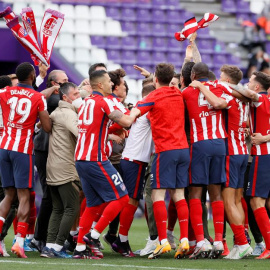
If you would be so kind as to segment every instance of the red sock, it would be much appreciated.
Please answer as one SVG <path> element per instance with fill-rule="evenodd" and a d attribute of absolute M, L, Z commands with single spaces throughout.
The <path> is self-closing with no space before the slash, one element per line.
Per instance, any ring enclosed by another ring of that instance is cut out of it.
<path fill-rule="evenodd" d="M 246 230 L 247 228 L 247 231 L 249 227 L 248 216 L 248 209 L 246 201 L 243 196 L 241 199 L 242 206 L 244 211 L 245 217 L 244 226 Z"/>
<path fill-rule="evenodd" d="M 104 210 L 102 215 L 95 227 L 95 230 L 99 232 L 100 233 L 107 227 L 110 222 L 114 220 L 114 219 L 128 203 L 129 202 L 129 198 L 128 195 L 124 195 L 126 196 L 122 197 L 119 199 L 109 202 L 105 209 Z"/>
<path fill-rule="evenodd" d="M 23 238 L 25 238 L 27 233 L 28 227 L 28 223 L 22 222 L 18 222 L 17 229 L 17 235 Z"/>
<path fill-rule="evenodd" d="M 13 224 L 14 234 L 16 237 L 17 233 L 18 220 L 16 215 L 13 221 Z"/>
<path fill-rule="evenodd" d="M 90 230 L 93 222 L 95 220 L 96 216 L 99 211 L 100 207 L 100 205 L 98 206 L 90 207 L 86 207 L 83 214 L 80 219 L 79 226 L 79 231 L 78 238 L 77 242 L 82 244 L 86 244 L 85 243 L 83 240 L 83 236 L 88 233 L 89 233 Z"/>
<path fill-rule="evenodd" d="M 126 204 L 128 205 L 121 211 L 120 218 L 120 223 L 119 234 L 126 236 L 127 236 L 132 223 L 134 218 L 134 215 L 138 207 L 130 204 Z"/>
<path fill-rule="evenodd" d="M 36 212 L 35 197 L 35 193 L 33 190 L 30 194 L 30 211 L 29 224 L 27 234 L 34 234 L 36 218 Z"/>
<path fill-rule="evenodd" d="M 189 211 L 187 203 L 185 199 L 183 199 L 175 203 L 176 208 L 178 216 L 180 230 L 181 234 L 180 236 L 180 240 L 183 238 L 188 238 L 188 231 Z"/>
<path fill-rule="evenodd" d="M 222 241 L 223 239 L 224 221 L 224 205 L 223 201 L 216 201 L 211 203 L 213 216 L 213 220 L 215 232 L 215 240 L 213 241 Z"/>
<path fill-rule="evenodd" d="M 171 231 L 173 231 L 177 220 L 177 215 L 178 215 L 177 213 L 176 206 L 172 199 L 171 198 L 168 208 L 168 225 L 167 229 Z"/>
<path fill-rule="evenodd" d="M 257 224 L 264 239 L 266 245 L 266 249 L 270 250 L 270 221 L 265 207 L 261 207 L 253 211 Z"/>
<path fill-rule="evenodd" d="M 156 223 L 159 239 L 160 242 L 165 239 L 167 238 L 166 226 L 167 220 L 167 213 L 166 206 L 164 201 L 157 201 L 153 203 L 153 207 L 154 215 Z"/>
<path fill-rule="evenodd" d="M 192 226 L 193 229 L 196 237 L 196 241 L 198 242 L 204 240 L 204 234 L 202 216 L 202 209 L 201 200 L 199 199 L 192 199 L 189 201 L 190 211 L 190 218 Z"/>
<path fill-rule="evenodd" d="M 4 224 L 4 222 L 1 218 L 0 221 L 0 235 L 2 233 L 2 229 Z"/>
<path fill-rule="evenodd" d="M 80 218 L 81 218 L 83 214 L 86 207 L 86 199 L 85 197 L 81 203 L 80 208 Z"/>
<path fill-rule="evenodd" d="M 243 245 L 248 244 L 247 239 L 245 235 L 245 229 L 243 225 L 240 225 L 230 224 L 232 230 L 234 234 L 234 241 L 235 245 Z"/>

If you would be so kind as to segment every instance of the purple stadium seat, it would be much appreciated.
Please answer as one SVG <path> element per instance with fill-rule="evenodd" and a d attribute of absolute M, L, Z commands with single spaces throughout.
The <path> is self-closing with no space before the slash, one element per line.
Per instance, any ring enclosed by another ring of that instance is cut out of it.
<path fill-rule="evenodd" d="M 178 0 L 167 0 L 166 3 L 166 5 L 170 6 L 177 7 L 180 5 L 180 1 Z"/>
<path fill-rule="evenodd" d="M 121 63 L 126 64 L 135 64 L 136 60 L 136 55 L 135 51 L 129 50 L 124 50 L 123 52 L 122 50 L 121 59 L 122 57 Z"/>
<path fill-rule="evenodd" d="M 152 57 L 152 63 L 156 65 L 156 64 L 161 63 L 167 62 L 167 58 L 165 52 L 153 52 Z"/>
<path fill-rule="evenodd" d="M 152 64 L 152 60 L 151 53 L 147 51 L 138 51 L 137 56 L 137 61 L 138 65 L 150 65 Z"/>
<path fill-rule="evenodd" d="M 241 12 L 242 13 L 250 13 L 250 3 L 242 0 L 243 1 L 239 0 L 237 1 L 236 2 L 236 7 L 237 11 Z"/>
<path fill-rule="evenodd" d="M 208 65 L 209 69 L 213 68 L 213 62 L 212 55 L 210 54 L 201 54 L 202 62 Z"/>
<path fill-rule="evenodd" d="M 166 0 L 152 0 L 152 6 L 163 6 L 167 5 L 166 2 Z"/>
<path fill-rule="evenodd" d="M 137 0 L 137 6 L 141 6 L 140 7 L 152 9 L 152 6 L 151 1 L 147 0 Z"/>
<path fill-rule="evenodd" d="M 168 53 L 167 54 L 167 62 L 172 64 L 175 65 L 182 65 L 183 61 L 183 58 L 181 54 L 179 53 L 174 52 L 170 52 Z"/>
<path fill-rule="evenodd" d="M 241 66 L 241 59 L 238 57 L 228 53 L 227 56 L 227 58 L 228 64 L 235 65 L 239 67 Z"/>
<path fill-rule="evenodd" d="M 144 22 L 151 22 L 152 20 L 152 14 L 150 10 L 148 9 L 143 8 L 139 8 L 138 10 L 137 8 L 137 21 Z"/>
<path fill-rule="evenodd" d="M 166 13 L 167 22 L 173 23 L 176 24 L 182 24 L 186 21 L 185 20 L 182 16 L 182 11 L 176 10 L 167 10 Z"/>
<path fill-rule="evenodd" d="M 199 49 L 200 52 L 205 53 L 212 53 L 214 50 L 215 40 L 213 39 L 198 39 L 197 41 L 197 45 Z"/>
<path fill-rule="evenodd" d="M 202 38 L 210 38 L 209 29 L 209 27 L 205 28 L 202 28 L 198 30 L 198 36 Z"/>
<path fill-rule="evenodd" d="M 226 47 L 225 43 L 220 41 L 216 41 L 214 47 L 214 49 L 215 53 L 220 54 L 224 54 L 228 53 L 226 51 Z"/>
<path fill-rule="evenodd" d="M 139 37 L 137 40 L 137 46 L 138 50 L 152 50 L 152 38 L 150 37 L 146 37 L 146 36 L 144 37 Z"/>
<path fill-rule="evenodd" d="M 122 67 L 125 71 L 127 75 L 130 79 L 142 79 L 142 75 L 138 71 L 134 69 L 133 64 L 125 64 L 127 65 L 122 65 Z M 136 64 L 135 62 L 134 64 Z"/>
<path fill-rule="evenodd" d="M 220 78 L 220 74 L 221 74 L 220 68 L 214 68 L 210 70 L 213 71 L 215 75 L 217 80 Z"/>
<path fill-rule="evenodd" d="M 108 49 L 106 50 L 107 54 L 108 60 L 110 60 L 118 64 L 119 63 L 121 63 L 121 55 L 120 50 Z"/>
<path fill-rule="evenodd" d="M 151 24 L 147 23 L 138 23 L 137 26 L 137 35 L 140 36 L 150 36 L 152 33 Z"/>
<path fill-rule="evenodd" d="M 137 21 L 136 12 L 136 10 L 131 8 L 122 8 L 121 15 L 121 20 L 126 21 Z"/>
<path fill-rule="evenodd" d="M 167 46 L 168 42 L 167 38 L 162 38 L 156 37 L 158 38 L 154 38 L 153 41 L 153 50 L 158 51 L 168 51 L 169 47 Z"/>
<path fill-rule="evenodd" d="M 127 37 L 123 37 L 121 43 L 122 50 L 136 50 L 137 48 L 137 42 L 136 37 L 130 36 L 125 36 Z"/>
<path fill-rule="evenodd" d="M 184 45 L 183 42 L 181 42 L 177 41 L 174 37 L 170 37 L 169 39 L 168 37 L 168 43 L 167 45 L 168 51 L 173 52 L 185 52 L 185 48 L 187 48 L 182 45 Z"/>
<path fill-rule="evenodd" d="M 121 17 L 120 9 L 116 7 L 107 7 L 106 9 L 106 13 L 107 17 L 110 17 L 116 20 L 119 20 Z"/>
<path fill-rule="evenodd" d="M 91 44 L 96 46 L 100 48 L 105 48 L 105 46 L 106 46 L 104 37 L 100 36 L 91 36 Z"/>
<path fill-rule="evenodd" d="M 121 22 L 122 30 L 122 31 L 127 32 L 128 32 L 129 35 L 135 35 L 137 32 L 136 27 L 136 23 L 132 22 L 130 22 L 124 21 L 126 22 Z"/>
<path fill-rule="evenodd" d="M 215 54 L 213 57 L 213 64 L 215 68 L 219 68 L 223 65 L 228 63 L 226 54 Z"/>
<path fill-rule="evenodd" d="M 236 4 L 234 0 L 222 0 L 222 11 L 231 13 L 235 13 L 236 11 Z"/>
<path fill-rule="evenodd" d="M 164 10 L 160 9 L 153 9 L 152 12 L 152 20 L 155 24 L 155 22 L 161 23 L 159 22 L 166 22 L 167 20 L 166 14 Z"/>
<path fill-rule="evenodd" d="M 269 55 L 270 53 L 270 41 L 266 41 L 265 45 L 266 47 L 266 51 Z"/>
<path fill-rule="evenodd" d="M 239 24 L 240 24 L 244 21 L 249 21 L 251 20 L 250 15 L 249 13 L 245 13 L 239 12 L 237 10 L 236 17 Z"/>
<path fill-rule="evenodd" d="M 152 28 L 152 36 L 162 37 L 166 37 L 167 35 L 166 24 L 157 23 L 153 23 Z"/>
<path fill-rule="evenodd" d="M 105 44 L 106 48 L 113 49 L 119 49 L 121 48 L 121 44 L 120 39 L 119 37 L 110 36 L 112 37 L 108 37 L 106 38 L 106 42 Z"/>
<path fill-rule="evenodd" d="M 180 24 L 167 24 L 166 33 L 167 31 L 167 37 L 175 39 L 174 36 L 175 33 L 181 31 L 183 27 L 183 26 L 178 25 Z"/>
<path fill-rule="evenodd" d="M 181 12 L 181 16 L 184 21 L 184 22 L 189 19 L 195 16 L 194 15 L 194 14 L 188 11 L 184 10 Z"/>

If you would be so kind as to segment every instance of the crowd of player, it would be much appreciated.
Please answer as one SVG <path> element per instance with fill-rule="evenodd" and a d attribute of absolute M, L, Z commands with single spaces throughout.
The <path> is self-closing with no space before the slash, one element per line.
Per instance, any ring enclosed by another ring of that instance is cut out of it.
<path fill-rule="evenodd" d="M 102 239 L 111 246 L 112 250 L 126 257 L 142 256 L 147 255 L 151 260 L 176 248 L 174 258 L 219 258 L 222 254 L 225 259 L 241 259 L 251 254 L 258 255 L 257 259 L 270 259 L 270 223 L 268 214 L 270 189 L 269 177 L 270 173 L 270 98 L 267 92 L 270 86 L 270 76 L 260 72 L 254 72 L 245 88 L 239 84 L 243 76 L 240 68 L 230 65 L 221 66 L 221 77 L 217 80 L 201 57 L 192 36 L 180 74 L 176 74 L 172 64 L 158 63 L 153 74 L 138 66 L 133 66 L 147 78 L 143 81 L 142 98 L 133 108 L 124 103 L 129 88 L 124 79 L 125 70 L 107 71 L 105 65 L 101 63 L 90 66 L 88 79 L 84 80 L 79 87 L 69 81 L 64 71 L 55 70 L 48 73 L 47 88 L 40 93 L 33 88 L 44 79 L 44 66 L 40 65 L 41 75 L 37 81 L 35 71 L 30 63 L 21 63 L 16 70 L 17 82 L 13 85 L 8 76 L 0 76 L 0 99 L 3 121 L 3 131 L 0 142 L 0 167 L 2 186 L 5 192 L 0 205 L 0 256 L 9 256 L 5 249 L 4 238 L 14 218 L 14 208 L 18 209 L 14 224 L 15 238 L 11 249 L 18 257 L 26 258 L 25 251 L 38 250 L 44 258 L 53 258 L 98 259 L 103 257 L 103 245 L 98 238 L 109 224 L 109 229 Z M 133 253 L 127 238 L 135 213 L 145 190 L 149 238 L 145 248 Z M 36 222 L 35 195 L 33 184 L 35 162 L 44 193 L 38 217 Z M 209 191 L 215 235 L 213 240 L 209 235 L 205 221 L 205 193 Z M 251 207 L 254 216 L 251 229 L 256 242 L 255 251 L 251 248 L 248 234 L 247 207 Z M 234 245 L 230 252 L 227 248 L 224 229 L 226 221 L 234 233 Z M 180 236 L 178 248 L 174 242 L 173 231 L 177 218 L 180 226 Z M 168 189 L 171 200 L 167 211 L 164 199 Z M 252 159 L 249 174 L 248 169 L 249 152 Z M 67 250 L 73 251 L 73 255 L 68 255 Z M 251 151 L 247 141 L 251 141 Z"/>

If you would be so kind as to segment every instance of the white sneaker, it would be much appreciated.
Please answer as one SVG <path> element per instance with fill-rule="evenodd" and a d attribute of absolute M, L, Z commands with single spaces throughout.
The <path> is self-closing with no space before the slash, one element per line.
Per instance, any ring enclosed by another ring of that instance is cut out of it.
<path fill-rule="evenodd" d="M 263 242 L 259 243 L 256 243 L 256 244 L 253 251 L 251 255 L 256 256 L 258 256 L 262 254 L 265 249 L 265 243 Z"/>
<path fill-rule="evenodd" d="M 147 242 L 145 248 L 143 248 L 140 252 L 140 256 L 143 256 L 148 255 L 152 253 L 153 253 L 157 246 L 158 243 L 159 245 L 158 236 L 155 240 L 151 240 L 150 237 L 147 240 Z"/>
<path fill-rule="evenodd" d="M 241 248 L 241 247 L 237 245 L 235 249 L 235 251 L 230 257 L 230 259 L 234 259 L 237 260 L 241 259 L 247 256 L 252 254 L 253 250 L 251 246 L 247 244 L 246 248 Z"/>
<path fill-rule="evenodd" d="M 209 243 L 211 247 L 211 251 L 212 249 L 212 247 L 209 241 L 208 244 L 204 239 L 204 242 L 202 246 L 200 247 L 199 248 L 198 243 L 196 246 L 194 251 L 191 255 L 190 257 L 189 255 L 189 259 L 198 259 L 199 257 L 206 258 L 207 258 L 210 250 L 209 249 Z"/>
<path fill-rule="evenodd" d="M 237 245 L 234 245 L 232 249 L 228 255 L 223 258 L 226 259 L 231 259 L 232 256 L 234 256 L 234 252 L 235 253 L 237 249 L 236 250 Z"/>
<path fill-rule="evenodd" d="M 171 249 L 176 249 L 176 245 L 175 240 L 176 238 L 173 233 L 174 232 L 170 233 L 167 232 L 167 238 L 169 243 L 171 247 Z"/>
<path fill-rule="evenodd" d="M 2 247 L 3 257 L 10 257 L 10 256 L 7 252 L 4 241 L 3 239 L 1 242 L 0 240 L 1 249 Z"/>
<path fill-rule="evenodd" d="M 216 259 L 222 254 L 224 250 L 224 246 L 222 241 L 221 241 L 217 242 L 217 243 L 213 245 L 212 249 L 209 255 L 209 258 Z"/>

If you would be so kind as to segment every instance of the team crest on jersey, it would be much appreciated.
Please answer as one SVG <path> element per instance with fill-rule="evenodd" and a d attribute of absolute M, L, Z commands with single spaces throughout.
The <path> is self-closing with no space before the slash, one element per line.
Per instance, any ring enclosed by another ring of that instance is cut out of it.
<path fill-rule="evenodd" d="M 121 183 L 120 185 L 120 189 L 121 187 L 122 191 L 125 191 L 126 189 L 125 185 L 123 184 L 125 183 Z"/>

